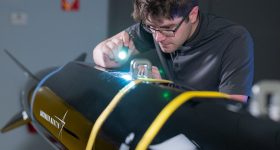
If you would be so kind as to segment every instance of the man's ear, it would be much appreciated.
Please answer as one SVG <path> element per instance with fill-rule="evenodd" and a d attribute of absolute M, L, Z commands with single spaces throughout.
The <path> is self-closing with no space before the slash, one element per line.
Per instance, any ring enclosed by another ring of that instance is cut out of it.
<path fill-rule="evenodd" d="M 189 20 L 191 23 L 195 23 L 198 19 L 199 8 L 200 7 L 196 6 L 195 7 L 194 6 L 189 14 Z"/>

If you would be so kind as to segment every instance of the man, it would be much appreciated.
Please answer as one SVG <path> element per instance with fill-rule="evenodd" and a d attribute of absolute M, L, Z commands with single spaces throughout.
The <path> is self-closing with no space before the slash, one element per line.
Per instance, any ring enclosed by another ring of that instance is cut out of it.
<path fill-rule="evenodd" d="M 93 51 L 93 59 L 96 64 L 108 68 L 112 68 L 122 66 L 123 62 L 116 60 L 116 53 L 121 45 L 129 48 L 129 54 L 133 55 L 150 50 L 156 49 L 158 55 L 169 79 L 180 85 L 185 85 L 196 90 L 218 91 L 226 93 L 232 96 L 232 98 L 245 102 L 250 95 L 253 78 L 253 42 L 251 37 L 245 28 L 230 21 L 223 18 L 204 14 L 199 11 L 198 0 L 135 0 L 133 16 L 138 23 L 134 25 L 114 36 L 98 44 Z M 159 74 L 157 68 L 153 67 L 153 74 Z"/>

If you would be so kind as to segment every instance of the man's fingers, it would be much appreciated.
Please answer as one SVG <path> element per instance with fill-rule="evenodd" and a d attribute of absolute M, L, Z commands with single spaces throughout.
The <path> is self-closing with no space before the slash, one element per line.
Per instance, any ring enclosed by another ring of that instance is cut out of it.
<path fill-rule="evenodd" d="M 118 45 L 118 43 L 117 45 L 114 41 L 113 43 L 113 40 L 109 40 L 111 41 L 108 41 L 105 45 L 112 51 L 117 49 Z"/>
<path fill-rule="evenodd" d="M 120 46 L 124 45 L 123 41 L 121 40 L 123 39 L 115 38 L 110 41 L 113 42 L 116 46 Z"/>
<path fill-rule="evenodd" d="M 126 59 L 118 58 L 122 56 L 120 52 L 121 51 L 125 50 L 124 49 L 123 47 L 129 47 L 130 43 L 129 40 L 129 36 L 127 32 L 123 32 L 105 41 L 98 47 L 100 49 L 95 52 L 95 61 L 96 59 L 98 63 L 96 64 L 101 64 L 101 66 L 110 68 L 117 67 L 118 67 L 123 64 L 128 60 L 127 58 L 131 56 L 129 55 L 133 52 L 130 50 L 128 50 L 126 54 Z"/>
<path fill-rule="evenodd" d="M 103 48 L 103 54 L 108 56 L 109 59 L 114 60 L 115 58 L 111 48 L 112 47 L 107 44 L 105 44 Z"/>
<path fill-rule="evenodd" d="M 154 66 L 152 66 L 152 74 L 153 78 L 158 79 L 162 79 L 162 77 L 161 76 L 158 68 Z"/>
<path fill-rule="evenodd" d="M 130 39 L 129 34 L 127 32 L 123 32 L 121 37 L 123 42 L 123 46 L 129 47 Z"/>
<path fill-rule="evenodd" d="M 103 67 L 107 68 L 111 68 L 119 66 L 119 64 L 111 59 L 106 55 L 103 55 L 104 65 Z"/>
<path fill-rule="evenodd" d="M 130 49 L 127 53 L 128 54 L 120 53 L 120 51 L 124 51 L 123 47 L 131 47 L 130 41 L 130 38 L 127 32 L 123 31 L 118 34 L 102 42 L 95 47 L 93 51 L 93 58 L 95 63 L 101 66 L 110 68 L 117 67 L 118 67 L 123 64 L 128 60 L 128 58 L 132 52 Z M 123 59 L 124 56 L 126 56 L 126 59 Z"/>

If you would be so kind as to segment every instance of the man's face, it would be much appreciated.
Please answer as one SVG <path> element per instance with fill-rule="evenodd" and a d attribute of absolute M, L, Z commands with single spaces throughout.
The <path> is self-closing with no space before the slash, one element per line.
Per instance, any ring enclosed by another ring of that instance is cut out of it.
<path fill-rule="evenodd" d="M 198 21 L 197 17 L 198 13 L 198 7 L 194 7 L 191 12 L 187 16 L 181 17 L 176 17 L 173 19 L 159 18 L 155 18 L 149 17 L 147 21 L 145 21 L 145 25 L 152 33 L 153 37 L 155 40 L 159 45 L 162 51 L 166 53 L 171 53 L 175 51 L 180 47 L 182 46 L 184 42 L 188 40 L 191 37 L 195 30 L 198 25 Z"/>

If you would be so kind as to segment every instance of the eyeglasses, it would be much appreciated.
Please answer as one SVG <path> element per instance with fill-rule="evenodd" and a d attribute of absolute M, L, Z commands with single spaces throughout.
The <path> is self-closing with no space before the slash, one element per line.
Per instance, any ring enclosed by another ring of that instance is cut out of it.
<path fill-rule="evenodd" d="M 185 15 L 179 23 L 175 28 L 176 29 L 170 30 L 172 29 L 168 29 L 164 30 L 166 29 L 160 30 L 161 29 L 156 29 L 151 26 L 144 24 L 142 20 L 141 22 L 141 25 L 143 28 L 144 29 L 148 32 L 152 34 L 156 34 L 154 33 L 159 32 L 162 34 L 167 37 L 174 37 L 176 32 L 184 21 L 188 15 Z"/>

